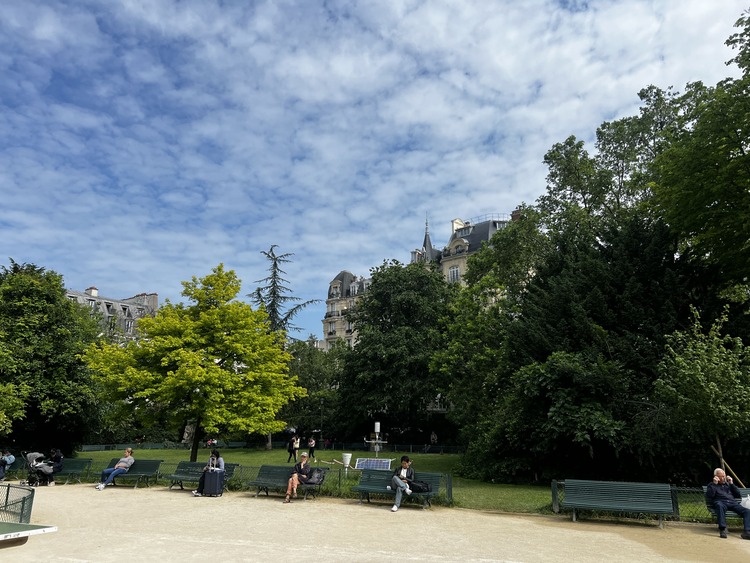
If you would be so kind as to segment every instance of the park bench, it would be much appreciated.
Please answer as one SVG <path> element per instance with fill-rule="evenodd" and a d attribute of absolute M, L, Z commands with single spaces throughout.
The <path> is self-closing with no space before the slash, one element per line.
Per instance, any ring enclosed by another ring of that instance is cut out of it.
<path fill-rule="evenodd" d="M 293 467 L 287 466 L 282 466 L 262 465 L 259 470 L 257 477 L 253 480 L 246 484 L 251 487 L 257 487 L 257 491 L 254 497 L 258 497 L 261 492 L 265 492 L 267 497 L 269 494 L 269 489 L 286 491 Z M 319 482 L 314 484 L 307 484 L 301 483 L 298 487 L 298 493 L 303 492 L 306 501 L 309 493 L 314 497 L 319 492 L 324 481 L 329 468 L 325 467 L 314 467 L 313 470 L 321 471 L 321 476 Z"/>
<path fill-rule="evenodd" d="M 83 475 L 88 476 L 92 462 L 92 459 L 84 458 L 66 458 L 63 462 L 62 470 L 52 475 L 56 480 L 61 477 L 66 477 L 65 484 L 67 484 L 72 480 L 74 480 L 81 484 L 81 478 Z"/>
<path fill-rule="evenodd" d="M 177 466 L 173 474 L 166 475 L 162 475 L 162 478 L 170 481 L 169 489 L 171 490 L 173 486 L 179 485 L 180 489 L 184 489 L 183 483 L 197 483 L 200 479 L 206 464 L 203 462 L 198 462 L 180 461 Z M 224 484 L 223 488 L 226 489 L 227 483 L 232 477 L 239 464 L 231 463 L 225 463 L 224 470 Z"/>
<path fill-rule="evenodd" d="M 29 536 L 57 531 L 57 527 L 53 526 L 8 522 L 0 522 L 0 548 L 22 545 L 27 542 Z"/>
<path fill-rule="evenodd" d="M 391 471 L 376 469 L 364 469 L 361 474 L 359 483 L 350 490 L 360 493 L 360 503 L 364 503 L 365 498 L 369 504 L 371 494 L 375 494 L 395 497 L 396 491 L 388 488 L 392 486 L 392 478 L 394 473 Z M 413 498 L 421 500 L 423 508 L 431 506 L 431 498 L 439 494 L 439 489 L 441 481 L 442 475 L 439 473 L 415 472 L 415 480 L 425 482 L 431 484 L 431 491 L 427 492 L 414 492 L 410 495 L 404 495 L 404 498 Z"/>
<path fill-rule="evenodd" d="M 114 485 L 116 480 L 122 480 L 135 479 L 135 489 L 141 482 L 145 483 L 147 487 L 150 486 L 149 481 L 152 478 L 157 480 L 160 466 L 163 460 L 149 460 L 137 459 L 131 466 L 127 472 L 117 476 L 112 482 Z M 120 458 L 112 458 L 107 468 L 114 467 Z"/>
<path fill-rule="evenodd" d="M 564 482 L 564 498 L 561 507 L 573 509 L 573 521 L 577 520 L 577 511 L 582 509 L 589 510 L 598 510 L 611 512 L 655 514 L 659 516 L 659 527 L 663 527 L 663 514 L 674 514 L 674 509 L 670 484 L 627 482 L 579 480 L 567 479 Z"/>
<path fill-rule="evenodd" d="M 716 517 L 716 512 L 714 506 L 710 502 L 706 496 L 707 486 L 703 486 L 704 499 L 706 504 L 707 509 L 711 515 L 715 519 Z M 750 488 L 742 488 L 738 487 L 741 494 L 743 498 L 750 495 Z M 742 518 L 741 516 L 731 511 L 726 511 L 726 518 Z"/>

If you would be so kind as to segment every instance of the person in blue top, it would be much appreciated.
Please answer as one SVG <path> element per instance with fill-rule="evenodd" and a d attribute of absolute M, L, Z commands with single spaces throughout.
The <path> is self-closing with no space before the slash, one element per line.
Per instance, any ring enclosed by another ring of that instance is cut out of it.
<path fill-rule="evenodd" d="M 210 456 L 207 464 L 204 468 L 198 483 L 197 489 L 192 491 L 192 494 L 197 497 L 202 497 L 205 486 L 205 478 L 206 472 L 213 468 L 220 470 L 224 470 L 225 466 L 223 458 L 217 449 L 213 449 Z"/>
<path fill-rule="evenodd" d="M 734 512 L 743 517 L 744 523 L 744 530 L 741 535 L 742 539 L 750 540 L 750 509 L 745 508 L 740 504 L 741 494 L 740 490 L 733 483 L 732 478 L 727 476 L 724 470 L 720 468 L 715 468 L 712 482 L 708 484 L 706 492 L 706 499 L 716 512 L 720 538 L 727 538 L 727 531 L 726 512 L 730 511 Z"/>
<path fill-rule="evenodd" d="M 15 456 L 12 455 L 10 451 L 6 449 L 7 450 L 3 450 L 2 456 L 0 458 L 0 481 L 4 480 L 5 476 L 6 469 L 12 465 L 15 461 Z"/>

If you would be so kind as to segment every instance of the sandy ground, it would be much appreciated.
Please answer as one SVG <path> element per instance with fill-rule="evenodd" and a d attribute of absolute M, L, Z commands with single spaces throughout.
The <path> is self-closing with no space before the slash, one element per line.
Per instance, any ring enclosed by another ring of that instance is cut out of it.
<path fill-rule="evenodd" d="M 722 541 L 713 525 L 668 523 L 662 530 L 653 524 L 580 521 L 573 524 L 568 516 L 528 516 L 439 507 L 426 510 L 407 504 L 396 513 L 390 512 L 391 504 L 384 501 L 360 505 L 357 501 L 325 498 L 282 504 L 280 496 L 257 497 L 248 492 L 232 492 L 218 498 L 194 498 L 189 492 L 157 487 L 135 489 L 125 486 L 112 487 L 100 492 L 88 484 L 37 488 L 31 523 L 57 525 L 58 532 L 31 537 L 26 544 L 1 550 L 0 557 L 15 562 L 36 561 L 115 562 L 232 561 L 328 561 L 372 562 L 397 561 L 469 561 L 538 562 L 542 561 L 609 562 L 703 561 L 750 562 L 750 541 L 740 539 L 738 530 Z"/>

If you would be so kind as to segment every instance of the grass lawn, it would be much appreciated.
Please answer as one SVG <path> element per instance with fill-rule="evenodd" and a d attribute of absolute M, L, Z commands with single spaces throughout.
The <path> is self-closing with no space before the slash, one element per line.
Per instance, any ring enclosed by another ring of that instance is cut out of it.
<path fill-rule="evenodd" d="M 464 508 L 524 513 L 551 513 L 551 494 L 549 485 L 541 486 L 501 485 L 460 478 L 453 476 L 453 499 L 455 505 Z M 243 466 L 258 467 L 265 464 L 274 465 L 285 465 L 288 453 L 281 449 L 272 450 L 258 449 L 225 449 L 221 452 L 226 462 L 237 463 Z M 458 454 L 418 454 L 409 454 L 415 470 L 452 474 L 459 461 Z M 180 449 L 159 449 L 139 450 L 135 449 L 134 454 L 135 459 L 159 459 L 169 463 L 189 460 L 190 451 Z M 92 458 L 94 465 L 106 464 L 114 457 L 121 457 L 124 452 L 110 451 L 79 452 L 78 457 Z M 341 459 L 341 451 L 319 451 L 315 452 L 319 464 Z M 395 468 L 401 453 L 383 452 L 379 457 L 395 459 L 391 466 Z M 207 460 L 209 453 L 208 449 L 200 448 L 197 461 Z M 352 464 L 357 457 L 371 457 L 372 454 L 364 452 L 353 452 Z M 340 469 L 341 465 L 335 464 L 331 469 Z"/>

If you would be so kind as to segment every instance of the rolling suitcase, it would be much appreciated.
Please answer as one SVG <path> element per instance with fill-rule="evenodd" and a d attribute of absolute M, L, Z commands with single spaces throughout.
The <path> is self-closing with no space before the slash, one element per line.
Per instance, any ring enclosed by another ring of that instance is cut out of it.
<path fill-rule="evenodd" d="M 223 492 L 225 471 L 223 470 L 213 468 L 205 473 L 203 496 L 221 496 Z"/>

